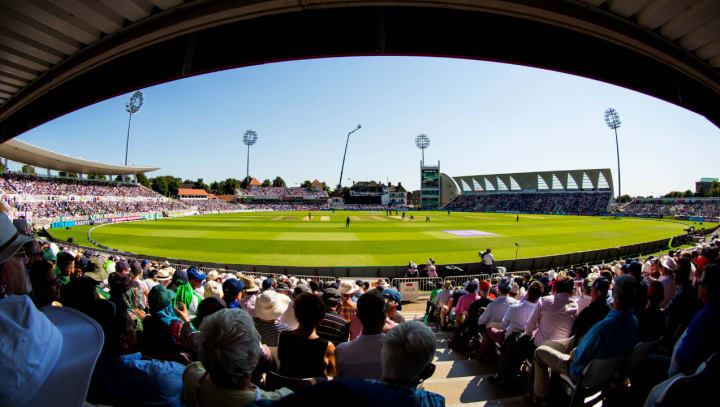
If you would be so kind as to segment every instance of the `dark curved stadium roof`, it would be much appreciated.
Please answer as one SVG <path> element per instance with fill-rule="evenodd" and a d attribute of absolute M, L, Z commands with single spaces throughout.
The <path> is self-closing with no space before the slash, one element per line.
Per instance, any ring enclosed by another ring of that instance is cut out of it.
<path fill-rule="evenodd" d="M 538 0 L 354 1 L 320 0 L 194 1 L 172 0 L 31 0 L 25 1 L 1 0 L 0 5 L 0 141 L 7 140 L 52 119 L 95 102 L 153 84 L 222 69 L 282 60 L 345 55 L 427 55 L 471 58 L 534 66 L 590 77 L 640 91 L 697 112 L 720 127 L 720 2 L 713 0 L 694 1 L 682 0 Z"/>

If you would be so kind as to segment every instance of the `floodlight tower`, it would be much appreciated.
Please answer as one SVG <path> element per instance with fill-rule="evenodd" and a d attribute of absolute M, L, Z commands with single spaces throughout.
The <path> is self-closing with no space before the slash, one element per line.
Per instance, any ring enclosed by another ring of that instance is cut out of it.
<path fill-rule="evenodd" d="M 422 150 L 422 166 L 424 166 L 424 149 L 426 149 L 430 144 L 430 140 L 428 136 L 424 134 L 419 134 L 415 139 L 415 143 L 418 148 Z"/>
<path fill-rule="evenodd" d="M 341 190 L 342 188 L 341 186 L 343 173 L 344 171 L 344 165 L 346 157 L 347 149 L 350 135 L 360 129 L 361 129 L 361 125 L 359 123 L 356 128 L 348 133 L 347 137 L 346 142 L 341 169 L 341 172 L 339 182 L 337 188 L 337 190 Z"/>
<path fill-rule="evenodd" d="M 126 103 L 126 110 L 129 114 L 129 118 L 126 143 L 125 161 L 124 162 L 127 167 L 128 159 L 129 139 L 131 124 L 131 120 L 133 115 L 139 111 L 143 104 L 144 99 L 142 91 L 135 91 L 131 96 L 128 103 Z"/>
<path fill-rule="evenodd" d="M 246 180 L 250 179 L 249 178 L 249 162 L 250 146 L 255 144 L 258 138 L 258 136 L 256 132 L 252 130 L 248 130 L 244 133 L 243 138 L 243 143 L 248 146 L 247 153 L 247 171 Z"/>
<path fill-rule="evenodd" d="M 617 132 L 617 128 L 620 128 L 621 123 L 618 112 L 613 108 L 607 108 L 604 114 L 604 119 L 606 123 L 609 128 L 614 130 L 616 141 L 617 160 L 618 170 L 618 201 L 622 195 L 621 192 L 621 182 L 620 167 L 619 150 L 619 146 Z"/>

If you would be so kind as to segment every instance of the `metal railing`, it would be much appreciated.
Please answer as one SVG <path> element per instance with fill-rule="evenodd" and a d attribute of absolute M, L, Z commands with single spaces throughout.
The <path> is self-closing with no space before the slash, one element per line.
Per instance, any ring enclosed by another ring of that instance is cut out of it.
<path fill-rule="evenodd" d="M 443 282 L 443 278 L 437 277 L 412 277 L 410 278 L 396 278 L 392 279 L 391 285 L 399 290 L 401 284 L 407 283 L 418 282 L 418 289 L 422 291 L 430 291 L 436 288 L 436 285 Z"/>

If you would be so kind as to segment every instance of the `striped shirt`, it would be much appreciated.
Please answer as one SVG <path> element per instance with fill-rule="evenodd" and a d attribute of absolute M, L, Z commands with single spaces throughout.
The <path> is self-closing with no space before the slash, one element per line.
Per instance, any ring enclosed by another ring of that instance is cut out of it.
<path fill-rule="evenodd" d="M 278 347 L 278 338 L 281 331 L 289 330 L 289 327 L 287 325 L 276 320 L 274 321 L 264 321 L 258 318 L 253 318 L 256 328 L 261 337 L 261 342 L 269 347 Z"/>
<path fill-rule="evenodd" d="M 323 320 L 317 328 L 316 332 L 318 336 L 333 343 L 336 347 L 340 343 L 348 341 L 349 335 L 349 328 L 350 324 L 334 310 L 327 311 Z"/>
<path fill-rule="evenodd" d="M 342 304 L 342 316 L 347 322 L 351 322 L 355 314 L 357 309 L 355 304 L 351 301 L 348 299 L 347 301 Z"/>

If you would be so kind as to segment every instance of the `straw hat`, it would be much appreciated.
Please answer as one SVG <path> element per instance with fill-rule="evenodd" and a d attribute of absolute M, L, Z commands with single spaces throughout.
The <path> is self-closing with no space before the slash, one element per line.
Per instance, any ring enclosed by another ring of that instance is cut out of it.
<path fill-rule="evenodd" d="M 252 277 L 244 275 L 240 277 L 240 280 L 244 283 L 246 292 L 251 293 L 259 291 L 261 289 L 255 284 L 255 280 Z"/>
<path fill-rule="evenodd" d="M 205 282 L 204 287 L 204 291 L 203 293 L 205 298 L 215 297 L 222 298 L 224 294 L 221 284 L 214 280 L 210 280 Z"/>
<path fill-rule="evenodd" d="M 255 303 L 255 313 L 257 317 L 263 320 L 271 321 L 280 317 L 287 309 L 289 305 L 290 299 L 288 296 L 278 293 L 273 290 L 267 290 L 258 296 Z"/>
<path fill-rule="evenodd" d="M 158 271 L 155 277 L 156 280 L 161 281 L 167 281 L 171 279 L 171 277 L 167 269 L 162 269 Z"/>

